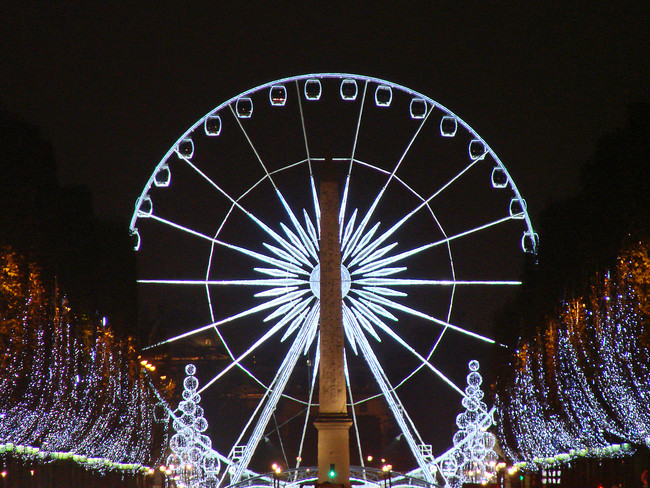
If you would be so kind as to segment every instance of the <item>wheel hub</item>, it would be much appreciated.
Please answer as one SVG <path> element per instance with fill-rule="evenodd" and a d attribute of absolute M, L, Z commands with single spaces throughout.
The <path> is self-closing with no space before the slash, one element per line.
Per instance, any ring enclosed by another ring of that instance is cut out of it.
<path fill-rule="evenodd" d="M 316 298 L 320 299 L 320 264 L 317 264 L 312 271 L 310 275 L 309 282 L 310 288 L 312 292 Z M 347 294 L 351 287 L 351 277 L 349 272 L 347 268 L 343 265 L 341 265 L 341 297 L 344 298 Z"/>

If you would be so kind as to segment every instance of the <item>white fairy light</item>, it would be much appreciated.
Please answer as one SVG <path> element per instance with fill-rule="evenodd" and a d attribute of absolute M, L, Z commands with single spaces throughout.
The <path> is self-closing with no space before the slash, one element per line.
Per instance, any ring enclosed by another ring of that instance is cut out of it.
<path fill-rule="evenodd" d="M 566 304 L 558 319 L 548 326 L 544 334 L 520 348 L 512 378 L 507 389 L 497 399 L 499 418 L 499 434 L 505 452 L 513 459 L 532 467 L 546 466 L 567 462 L 576 457 L 615 457 L 633 454 L 632 444 L 648 444 L 647 433 L 650 429 L 650 386 L 646 380 L 650 375 L 650 350 L 641 342 L 646 327 L 647 313 L 642 307 L 647 301 L 647 293 L 639 284 L 647 281 L 650 271 L 648 245 L 641 245 L 636 249 L 622 253 L 617 266 L 592 286 L 590 298 L 575 299 Z M 612 439 L 617 439 L 619 443 L 612 444 Z"/>
<path fill-rule="evenodd" d="M 160 401 L 148 378 L 136 368 L 133 342 L 116 340 L 111 329 L 101 321 L 95 323 L 73 318 L 64 298 L 47 296 L 35 267 L 29 270 L 29 285 L 26 291 L 18 292 L 12 288 L 12 280 L 21 280 L 20 265 L 13 275 L 3 272 L 13 266 L 14 257 L 2 253 L 0 260 L 3 270 L 0 290 L 2 301 L 13 300 L 13 306 L 0 317 L 0 325 L 5 347 L 2 354 L 6 362 L 0 374 L 0 454 L 32 459 L 43 462 L 61 459 L 70 459 L 90 469 L 101 471 L 114 470 L 144 471 L 152 460 L 163 429 L 156 427 L 153 415 L 154 404 Z M 14 295 L 5 296 L 6 291 Z"/>
<path fill-rule="evenodd" d="M 465 483 L 486 483 L 496 475 L 496 464 L 498 457 L 494 449 L 496 442 L 496 437 L 486 430 L 494 424 L 493 415 L 493 410 L 489 410 L 483 399 L 484 394 L 481 388 L 482 378 L 478 371 L 480 366 L 478 360 L 472 360 L 469 364 L 470 372 L 467 376 L 467 385 L 462 402 L 465 411 L 459 414 L 456 419 L 456 423 L 459 429 L 452 438 L 454 448 L 446 453 L 443 459 L 439 460 L 441 472 L 445 478 L 447 488 L 458 488 Z"/>
<path fill-rule="evenodd" d="M 211 448 L 211 439 L 203 433 L 208 429 L 208 423 L 199 404 L 201 399 L 198 391 L 199 381 L 194 375 L 197 369 L 192 363 L 185 366 L 186 377 L 183 382 L 184 388 L 182 395 L 183 400 L 179 404 L 177 410 L 170 415 L 173 428 L 176 432 L 171 438 L 169 444 L 171 452 L 167 458 L 167 465 L 169 476 L 188 486 L 217 487 L 217 477 L 221 469 L 221 461 L 218 453 Z"/>

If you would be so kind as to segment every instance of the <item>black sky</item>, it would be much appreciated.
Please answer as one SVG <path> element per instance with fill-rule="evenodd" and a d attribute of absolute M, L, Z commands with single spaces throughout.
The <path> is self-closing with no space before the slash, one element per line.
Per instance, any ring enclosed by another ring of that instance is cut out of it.
<path fill-rule="evenodd" d="M 598 136 L 623 123 L 627 103 L 648 98 L 650 74 L 650 5 L 646 2 L 571 2 L 571 6 L 506 2 L 485 5 L 474 2 L 413 2 L 407 6 L 381 2 L 335 2 L 324 5 L 314 2 L 212 2 L 210 8 L 197 8 L 189 3 L 174 8 L 165 3 L 46 2 L 8 1 L 0 9 L 4 25 L 0 33 L 0 104 L 38 125 L 53 142 L 62 185 L 86 184 L 93 190 L 97 215 L 128 224 L 134 203 L 153 168 L 178 137 L 201 116 L 225 100 L 249 88 L 277 78 L 310 72 L 331 71 L 358 73 L 387 79 L 424 93 L 461 116 L 489 143 L 512 173 L 534 216 L 549 202 L 577 189 L 578 167 L 593 153 Z"/>

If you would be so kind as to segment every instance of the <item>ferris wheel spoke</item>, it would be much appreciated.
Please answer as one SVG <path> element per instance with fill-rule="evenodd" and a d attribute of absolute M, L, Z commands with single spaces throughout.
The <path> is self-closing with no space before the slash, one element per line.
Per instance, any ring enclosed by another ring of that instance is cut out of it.
<path fill-rule="evenodd" d="M 282 320 L 287 322 L 291 321 L 285 333 L 279 342 L 284 342 L 299 326 L 303 326 L 306 320 L 307 315 L 311 311 L 306 307 L 311 302 L 307 300 L 303 300 L 298 306 L 294 307 L 292 311 L 287 314 Z"/>
<path fill-rule="evenodd" d="M 215 327 L 213 329 L 219 339 L 226 350 L 229 357 L 234 361 L 235 359 L 235 355 L 232 351 L 230 346 L 229 346 L 219 328 Z M 249 377 L 262 388 L 266 388 L 266 385 L 261 381 L 250 371 L 244 367 L 240 364 L 237 364 L 238 368 L 245 374 Z"/>
<path fill-rule="evenodd" d="M 344 349 L 344 372 L 347 389 L 348 398 L 349 398 L 350 409 L 352 413 L 352 420 L 359 454 L 360 464 L 362 468 L 365 466 L 361 442 L 358 424 L 356 416 L 356 411 L 350 378 L 348 364 L 347 359 L 347 355 Z M 350 334 L 354 335 L 354 331 L 351 330 Z"/>
<path fill-rule="evenodd" d="M 492 344 L 496 343 L 494 340 L 479 334 L 434 317 L 383 297 L 363 290 L 355 290 L 353 291 L 368 300 L 385 306 L 435 323 L 480 340 Z"/>
<path fill-rule="evenodd" d="M 137 280 L 138 283 L 145 284 L 189 285 L 208 285 L 231 286 L 267 286 L 290 287 L 296 286 L 308 283 L 308 280 L 293 278 L 277 278 L 273 279 L 262 279 L 240 280 L 185 280 L 163 279 L 143 279 Z"/>
<path fill-rule="evenodd" d="M 427 354 L 426 359 L 428 361 L 430 361 L 442 340 L 448 328 L 445 327 L 440 331 L 436 340 L 434 344 Z M 422 362 L 418 367 L 414 369 L 411 373 L 402 379 L 396 386 L 398 389 L 423 368 L 426 366 Z M 449 321 L 450 316 L 448 315 L 447 321 Z"/>
<path fill-rule="evenodd" d="M 341 248 L 345 248 L 348 241 L 354 229 L 354 224 L 356 220 L 357 214 L 357 208 L 353 212 L 351 217 L 345 226 L 342 237 L 341 242 Z M 341 225 L 340 228 L 343 229 L 343 225 Z"/>
<path fill-rule="evenodd" d="M 263 243 L 264 247 L 265 247 L 274 254 L 284 261 L 299 265 L 302 263 L 308 265 L 310 264 L 307 258 L 300 253 L 296 253 L 295 256 L 288 253 L 277 247 L 267 243 Z"/>
<path fill-rule="evenodd" d="M 311 158 L 309 148 L 308 139 L 305 122 L 304 113 L 302 105 L 302 97 L 298 80 L 296 80 L 295 84 L 302 130 L 308 164 L 310 183 L 311 188 L 315 214 L 318 225 L 316 226 L 320 236 L 320 207 L 318 199 L 318 195 L 313 174 L 313 169 L 311 163 Z"/>
<path fill-rule="evenodd" d="M 296 464 L 297 469 L 299 467 L 302 459 L 302 453 L 310 415 L 311 407 L 317 405 L 312 402 L 317 376 L 316 371 L 319 371 L 320 349 L 320 344 L 317 343 L 314 363 L 310 385 L 309 395 L 306 410 L 305 420 L 303 426 Z"/>
<path fill-rule="evenodd" d="M 252 269 L 260 273 L 278 278 L 297 278 L 296 274 L 288 272 L 285 270 L 274 268 L 261 268 L 257 267 Z"/>
<path fill-rule="evenodd" d="M 342 250 L 342 259 L 344 260 L 355 251 L 359 240 L 371 218 L 382 197 L 395 175 L 427 120 L 432 111 L 429 108 L 426 115 L 422 120 L 413 136 L 390 174 L 386 182 L 377 195 L 361 223 L 350 240 L 347 247 Z"/>
<path fill-rule="evenodd" d="M 221 378 L 231 370 L 238 365 L 247 357 L 281 329 L 285 325 L 279 322 L 270 329 L 252 345 L 242 354 L 233 361 L 226 367 L 203 386 L 197 393 L 201 393 Z"/>
<path fill-rule="evenodd" d="M 279 189 L 271 173 L 264 162 L 240 120 L 235 113 L 231 103 L 230 109 L 239 126 L 267 177 L 269 181 L 272 185 L 281 203 L 300 237 L 301 246 L 297 239 L 293 242 L 294 246 L 302 252 L 304 250 L 308 251 L 315 260 L 319 260 L 314 248 L 306 233 L 301 225 Z M 308 156 L 308 161 L 311 175 L 311 162 Z M 290 241 L 293 236 L 289 235 Z M 288 229 L 284 227 L 286 233 Z M 311 177 L 313 181 L 313 175 Z"/>
<path fill-rule="evenodd" d="M 358 355 L 356 340 L 355 340 L 351 322 L 355 319 L 352 313 L 345 305 L 342 309 L 342 317 L 344 332 L 349 344 L 353 351 L 355 355 Z"/>
<path fill-rule="evenodd" d="M 407 297 L 408 294 L 400 291 L 389 288 L 382 287 L 372 285 L 374 286 L 364 286 L 363 289 L 367 291 L 371 292 L 377 295 L 385 296 L 402 297 Z"/>
<path fill-rule="evenodd" d="M 351 272 L 351 275 L 358 274 L 364 274 L 381 268 L 385 266 L 415 255 L 432 248 L 440 245 L 449 243 L 451 241 L 489 228 L 511 220 L 516 217 L 510 215 L 491 222 L 445 238 L 435 242 L 427 244 L 411 250 L 403 252 L 394 256 L 370 263 L 358 268 Z"/>
<path fill-rule="evenodd" d="M 282 363 L 270 387 L 271 392 L 260 414 L 259 418 L 245 447 L 241 458 L 231 476 L 231 484 L 238 483 L 243 472 L 247 467 L 258 444 L 264 432 L 291 375 L 294 369 L 301 352 L 305 345 L 309 332 L 309 328 L 302 328 L 296 337 Z"/>
<path fill-rule="evenodd" d="M 271 180 L 271 176 L 274 172 L 269 173 L 246 192 L 238 199 L 236 199 L 230 195 L 215 182 L 188 159 L 183 159 L 186 163 L 212 186 L 231 202 L 232 206 L 228 213 L 229 216 L 233 208 L 237 208 L 241 211 L 265 232 L 283 247 L 292 255 L 299 258 L 302 262 L 307 262 L 307 252 L 303 252 L 300 248 L 303 246 L 294 246 L 288 242 L 261 220 L 239 203 L 239 200 L 262 181 L 267 178 Z M 279 197 L 285 206 L 286 202 L 279 193 Z M 220 233 L 221 229 L 220 227 L 216 235 Z M 306 249 L 310 249 L 307 245 Z"/>
<path fill-rule="evenodd" d="M 304 229 L 287 204 L 287 211 L 294 226 L 298 234 L 297 237 L 287 226 L 282 223 L 280 224 L 285 233 L 293 244 L 298 248 L 302 248 L 303 252 L 308 253 L 316 261 L 318 261 L 318 254 L 317 250 L 308 234 L 308 230 Z M 308 216 L 305 213 L 305 215 L 308 220 Z M 311 224 L 309 220 L 306 221 Z"/>
<path fill-rule="evenodd" d="M 305 209 L 303 209 L 303 213 L 305 221 L 308 234 L 313 244 L 315 249 L 319 250 L 319 246 L 318 237 L 314 225 L 312 222 Z"/>
<path fill-rule="evenodd" d="M 363 249 L 371 240 L 374 236 L 381 222 L 378 221 L 358 242 L 357 249 Z M 350 266 L 356 264 L 354 260 L 350 261 Z"/>
<path fill-rule="evenodd" d="M 474 160 L 454 176 L 429 197 L 425 199 L 416 194 L 423 201 L 382 234 L 370 245 L 363 247 L 359 246 L 359 250 L 355 257 L 354 261 L 360 261 L 360 266 L 372 260 L 371 257 L 365 258 L 387 239 L 392 235 L 407 222 L 418 212 L 425 207 L 429 207 L 430 202 L 438 196 L 447 188 L 473 167 L 479 160 Z M 440 224 L 432 211 L 432 216 L 435 220 L 439 228 L 441 228 Z"/>
<path fill-rule="evenodd" d="M 459 393 L 464 396 L 464 392 L 439 370 L 431 364 L 429 360 L 425 358 L 400 337 L 389 327 L 382 321 L 377 322 L 378 327 L 391 337 L 399 344 L 421 361 L 422 366 L 426 366 L 441 379 Z M 368 302 L 364 301 L 365 305 L 370 305 Z"/>
<path fill-rule="evenodd" d="M 268 264 L 272 264 L 290 273 L 309 275 L 306 271 L 299 267 L 287 262 L 273 258 L 257 252 L 232 244 L 216 239 L 163 218 L 152 214 L 150 217 L 151 218 L 165 224 L 182 231 L 211 242 L 214 244 L 231 249 L 238 252 L 262 261 Z"/>
<path fill-rule="evenodd" d="M 372 324 L 381 327 L 385 325 L 381 319 L 369 308 L 363 303 L 362 303 L 349 295 L 347 297 L 351 303 L 350 307 L 354 314 L 362 325 L 366 325 L 366 330 L 377 339 L 380 340 Z"/>
<path fill-rule="evenodd" d="M 312 190 L 312 198 L 314 203 L 316 219 L 316 224 L 317 222 L 316 228 L 318 232 L 318 239 L 320 239 L 320 234 L 321 228 L 320 223 L 321 219 L 320 212 L 320 206 L 318 198 L 318 194 L 316 190 L 315 182 L 312 174 L 310 183 Z"/>
<path fill-rule="evenodd" d="M 340 232 L 339 239 L 341 242 L 341 234 L 343 230 L 346 209 L 351 175 L 358 139 L 365 102 L 366 93 L 367 91 L 368 82 L 366 79 L 364 86 L 357 122 L 352 150 L 344 187 L 341 206 L 338 219 Z"/>
<path fill-rule="evenodd" d="M 390 267 L 386 268 L 381 268 L 375 271 L 369 272 L 364 274 L 363 276 L 368 277 L 375 277 L 388 276 L 399 273 L 406 270 L 406 267 Z"/>
<path fill-rule="evenodd" d="M 400 345 L 422 362 L 421 363 L 427 367 L 446 383 L 463 396 L 465 396 L 463 390 L 453 383 L 450 379 L 434 366 L 430 362 L 430 361 L 420 354 L 389 327 L 383 322 L 379 326 L 384 332 L 392 338 Z"/>
<path fill-rule="evenodd" d="M 282 295 L 295 291 L 299 288 L 296 286 L 291 286 L 287 287 L 285 286 L 273 288 L 260 292 L 254 294 L 254 297 L 259 298 L 270 297 Z"/>
<path fill-rule="evenodd" d="M 391 411 L 407 442 L 419 466 L 422 467 L 427 481 L 434 482 L 430 472 L 424 469 L 426 466 L 426 462 L 421 453 L 418 446 L 424 443 L 409 417 L 395 390 L 391 385 L 376 356 L 362 331 L 357 325 L 353 324 L 355 335 L 365 359 L 387 402 Z"/>
<path fill-rule="evenodd" d="M 370 246 L 357 254 L 350 262 L 349 266 L 353 266 L 357 265 L 361 266 L 369 262 L 375 261 L 385 255 L 399 244 L 395 242 L 388 245 L 380 248 L 370 254 L 371 252 Z M 373 249 L 377 248 L 374 245 Z M 367 255 L 367 259 L 363 259 L 366 257 Z"/>
<path fill-rule="evenodd" d="M 303 296 L 310 291 L 308 290 L 297 290 L 261 304 L 236 314 L 223 319 L 173 337 L 153 345 L 149 346 L 143 349 L 150 349 L 165 344 L 177 341 L 184 338 L 194 335 L 213 328 L 217 328 L 222 325 L 261 311 L 278 306 Z"/>
<path fill-rule="evenodd" d="M 521 285 L 522 281 L 502 280 L 438 280 L 416 279 L 384 278 L 363 278 L 354 280 L 354 283 L 365 287 L 388 286 L 402 286 L 425 285 L 451 286 L 464 285 L 495 285 L 499 286 L 506 285 Z M 371 289 L 370 291 L 375 291 Z"/>
<path fill-rule="evenodd" d="M 357 309 L 349 307 L 344 302 L 343 309 L 348 311 L 347 315 L 350 322 L 350 327 L 352 322 L 356 322 L 362 326 L 373 338 L 379 342 L 381 342 L 381 337 L 377 334 L 369 320 L 360 312 Z"/>
<path fill-rule="evenodd" d="M 298 233 L 299 239 L 292 233 L 290 233 L 288 228 L 282 224 L 283 229 L 297 250 L 301 252 L 309 253 L 314 260 L 319 260 L 313 245 L 307 236 L 307 234 L 291 209 L 284 196 L 276 184 L 271 172 L 269 171 L 254 145 L 240 120 L 235 114 L 231 104 L 230 108 L 245 137 L 263 169 L 269 181 L 275 190 L 277 196 L 288 215 L 291 222 Z M 309 161 L 310 171 L 311 174 L 311 161 Z"/>
<path fill-rule="evenodd" d="M 320 315 L 320 303 L 316 302 L 314 309 L 308 316 L 305 322 L 305 326 L 303 328 L 307 329 L 309 333 L 303 352 L 306 355 L 312 344 L 318 336 L 317 345 L 320 341 L 320 333 L 318 329 L 318 323 Z"/>
<path fill-rule="evenodd" d="M 373 301 L 368 300 L 360 297 L 360 302 L 364 304 L 367 309 L 372 310 L 375 314 L 380 315 L 397 323 L 398 319 L 381 305 Z M 356 291 L 361 292 L 361 289 Z M 382 320 L 381 322 L 383 325 L 384 323 Z M 361 295 L 361 293 L 358 294 Z"/>
<path fill-rule="evenodd" d="M 313 296 L 305 298 L 300 298 L 300 300 L 293 300 L 285 302 L 284 304 L 280 306 L 271 314 L 264 318 L 264 322 L 267 322 L 276 318 L 287 314 L 291 310 L 298 307 L 301 302 L 307 302 L 307 305 L 313 298 Z M 306 291 L 305 289 L 301 291 Z"/>
<path fill-rule="evenodd" d="M 235 112 L 232 104 L 230 104 L 229 108 L 233 116 L 241 130 L 249 145 L 251 149 L 254 153 L 256 157 L 273 188 L 277 191 L 277 186 L 274 180 L 264 162 L 260 156 L 255 146 L 249 136 L 242 123 L 240 119 Z"/>

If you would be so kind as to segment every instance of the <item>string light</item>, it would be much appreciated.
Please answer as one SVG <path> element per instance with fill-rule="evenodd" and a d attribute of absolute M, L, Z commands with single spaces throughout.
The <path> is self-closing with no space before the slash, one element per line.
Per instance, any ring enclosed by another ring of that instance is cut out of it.
<path fill-rule="evenodd" d="M 218 475 L 221 468 L 221 463 L 218 453 L 212 449 L 212 443 L 210 438 L 204 434 L 208 427 L 208 423 L 204 416 L 203 408 L 199 405 L 201 398 L 198 392 L 199 381 L 194 375 L 197 369 L 192 363 L 185 366 L 186 376 L 183 383 L 184 387 L 182 394 L 183 399 L 179 404 L 176 412 L 170 413 L 173 428 L 176 432 L 169 441 L 169 446 L 172 452 L 167 458 L 168 474 L 187 486 L 207 488 L 216 488 L 219 484 Z"/>
<path fill-rule="evenodd" d="M 520 349 L 516 359 L 513 376 L 497 397 L 499 435 L 504 451 L 523 466 L 533 469 L 567 462 L 578 457 L 615 457 L 633 454 L 632 444 L 650 446 L 650 384 L 646 381 L 650 374 L 650 351 L 648 347 L 646 328 L 649 314 L 647 285 L 650 281 L 650 243 L 640 243 L 621 254 L 616 267 L 594 282 L 587 298 L 574 299 L 566 303 L 557 320 Z"/>
<path fill-rule="evenodd" d="M 445 487 L 458 488 L 465 483 L 486 483 L 495 477 L 498 456 L 494 450 L 496 437 L 486 430 L 494 423 L 493 410 L 488 410 L 487 404 L 483 400 L 484 393 L 481 388 L 482 377 L 478 371 L 480 366 L 478 361 L 472 360 L 469 364 L 470 372 L 467 376 L 467 385 L 462 402 L 465 411 L 459 414 L 456 419 L 456 423 L 459 429 L 453 436 L 454 448 L 447 453 L 444 459 L 440 459 L 440 469 L 446 481 Z"/>
<path fill-rule="evenodd" d="M 73 316 L 64 296 L 46 294 L 37 266 L 26 264 L 15 252 L 0 252 L 0 302 L 10 305 L 0 309 L 1 365 L 0 376 L 0 454 L 47 462 L 62 459 L 75 461 L 88 468 L 103 471 L 118 469 L 145 472 L 166 435 L 165 426 L 156 422 L 153 415 L 154 405 L 161 400 L 148 378 L 137 369 L 133 340 L 119 341 L 103 319 L 99 324 L 87 318 Z"/>

